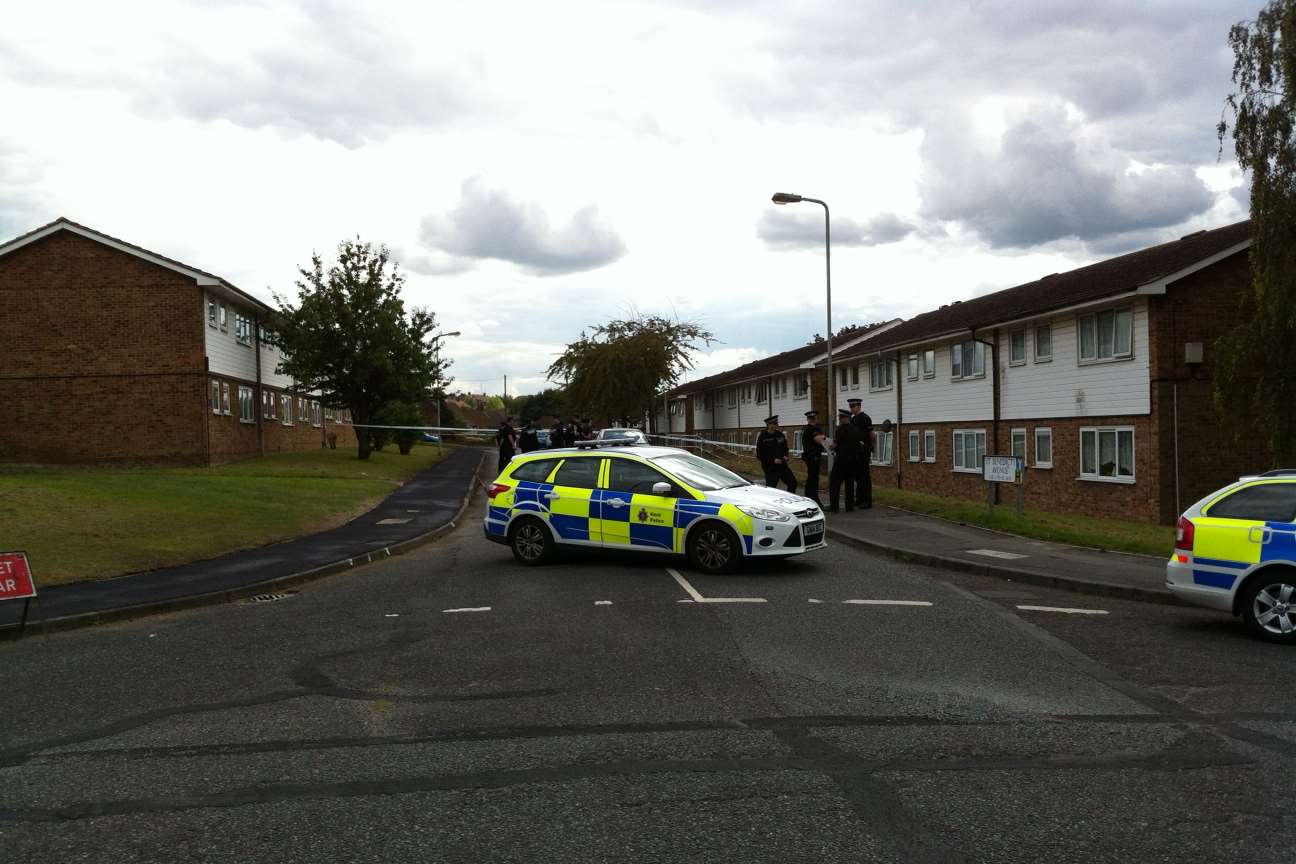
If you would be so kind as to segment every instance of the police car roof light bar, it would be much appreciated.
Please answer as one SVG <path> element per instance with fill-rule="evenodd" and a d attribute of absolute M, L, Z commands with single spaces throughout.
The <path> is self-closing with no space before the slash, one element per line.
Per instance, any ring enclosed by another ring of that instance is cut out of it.
<path fill-rule="evenodd" d="M 593 449 L 603 447 L 617 447 L 632 446 L 641 443 L 633 439 L 596 439 L 592 440 L 578 441 L 573 445 L 578 449 Z"/>

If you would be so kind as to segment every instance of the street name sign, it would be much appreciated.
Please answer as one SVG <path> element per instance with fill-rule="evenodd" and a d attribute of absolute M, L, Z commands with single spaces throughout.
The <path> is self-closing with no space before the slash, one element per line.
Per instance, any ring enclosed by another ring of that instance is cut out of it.
<path fill-rule="evenodd" d="M 20 599 L 28 599 L 37 596 L 29 565 L 24 552 L 0 552 L 0 601 Z"/>
<path fill-rule="evenodd" d="M 985 456 L 983 463 L 983 480 L 992 483 L 1006 483 L 1021 484 L 1022 474 L 1024 460 L 1019 457 L 1011 456 Z"/>

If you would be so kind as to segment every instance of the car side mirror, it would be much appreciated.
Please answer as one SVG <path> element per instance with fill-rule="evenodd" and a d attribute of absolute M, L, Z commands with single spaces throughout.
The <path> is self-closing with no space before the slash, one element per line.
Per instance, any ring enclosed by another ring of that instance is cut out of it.
<path fill-rule="evenodd" d="M 667 496 L 672 494 L 672 487 L 670 483 L 664 482 L 657 482 L 653 484 L 652 490 L 652 494 L 658 496 Z"/>

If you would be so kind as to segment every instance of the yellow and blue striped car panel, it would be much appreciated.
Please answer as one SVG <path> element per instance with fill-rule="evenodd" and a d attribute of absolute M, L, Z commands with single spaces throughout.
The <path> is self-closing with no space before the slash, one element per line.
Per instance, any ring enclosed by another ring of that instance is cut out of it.
<path fill-rule="evenodd" d="M 1211 516 L 1212 510 L 1217 504 L 1241 490 L 1261 485 L 1292 482 L 1276 480 L 1259 480 L 1229 487 L 1200 507 L 1200 515 L 1190 516 L 1195 531 L 1191 559 L 1193 585 L 1230 591 L 1239 584 L 1241 577 L 1259 565 L 1279 562 L 1296 563 L 1296 523 Z"/>

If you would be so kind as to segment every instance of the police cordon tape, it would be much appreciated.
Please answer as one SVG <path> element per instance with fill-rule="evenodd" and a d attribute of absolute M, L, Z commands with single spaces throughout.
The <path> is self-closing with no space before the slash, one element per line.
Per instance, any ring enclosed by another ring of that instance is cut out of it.
<path fill-rule="evenodd" d="M 716 441 L 695 436 L 682 436 L 664 435 L 656 433 L 646 433 L 646 437 L 651 440 L 658 440 L 668 442 L 678 442 L 686 446 L 706 446 L 728 450 L 732 452 L 741 451 L 749 451 L 754 453 L 756 449 L 754 445 L 736 443 L 732 442 Z"/>
<path fill-rule="evenodd" d="M 756 449 L 754 445 L 712 440 L 694 436 L 684 436 L 664 435 L 656 433 L 645 433 L 645 437 L 652 440 L 677 443 L 684 446 L 703 446 L 729 450 L 730 452 L 745 451 L 754 453 Z M 492 437 L 498 432 L 498 428 L 475 428 L 401 425 L 367 424 L 351 423 L 352 428 L 361 428 L 460 434 L 472 434 Z"/>

